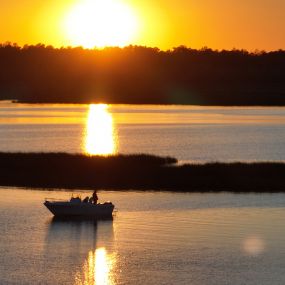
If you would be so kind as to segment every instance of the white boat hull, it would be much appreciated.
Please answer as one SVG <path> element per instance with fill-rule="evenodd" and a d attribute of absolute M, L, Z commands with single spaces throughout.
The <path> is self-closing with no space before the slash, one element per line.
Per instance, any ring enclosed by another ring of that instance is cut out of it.
<path fill-rule="evenodd" d="M 98 204 L 86 203 L 56 202 L 46 201 L 45 200 L 44 204 L 55 217 L 79 217 L 102 218 L 112 218 L 112 214 L 114 209 L 114 205 L 111 203 Z"/>

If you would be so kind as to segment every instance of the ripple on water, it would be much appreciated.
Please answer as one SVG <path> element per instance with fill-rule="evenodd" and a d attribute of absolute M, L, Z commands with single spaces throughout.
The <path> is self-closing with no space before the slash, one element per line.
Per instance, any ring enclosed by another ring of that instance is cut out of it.
<path fill-rule="evenodd" d="M 285 235 L 284 225 L 285 219 L 285 210 L 281 206 L 285 201 L 285 194 L 232 194 L 228 193 L 212 194 L 192 194 L 157 192 L 99 192 L 99 199 L 113 201 L 119 210 L 113 221 L 96 223 L 88 222 L 57 222 L 51 219 L 50 213 L 43 207 L 42 203 L 45 197 L 69 198 L 72 192 L 64 191 L 32 191 L 20 189 L 0 188 L 0 225 L 2 232 L 0 239 L 0 284 L 7 284 L 21 280 L 22 284 L 95 284 L 142 284 L 281 284 L 285 283 L 284 271 Z M 82 196 L 89 194 L 82 191 Z"/>

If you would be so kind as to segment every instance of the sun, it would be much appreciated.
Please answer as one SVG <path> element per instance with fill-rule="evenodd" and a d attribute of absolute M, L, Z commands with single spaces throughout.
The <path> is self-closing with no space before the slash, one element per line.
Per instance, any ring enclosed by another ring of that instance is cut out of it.
<path fill-rule="evenodd" d="M 126 4 L 117 0 L 82 0 L 73 6 L 64 19 L 64 30 L 72 45 L 82 46 L 85 48 L 93 48 L 95 47 L 100 48 L 108 46 L 118 46 L 120 47 L 125 46 L 131 43 L 138 29 L 138 19 L 134 11 Z"/>

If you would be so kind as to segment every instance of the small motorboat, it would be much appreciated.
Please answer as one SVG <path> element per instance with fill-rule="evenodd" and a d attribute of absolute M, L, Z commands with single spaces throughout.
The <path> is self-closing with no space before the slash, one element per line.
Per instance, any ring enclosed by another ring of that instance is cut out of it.
<path fill-rule="evenodd" d="M 100 203 L 95 203 L 82 201 L 79 197 L 73 197 L 68 201 L 64 201 L 49 199 L 45 200 L 44 204 L 52 214 L 56 217 L 74 218 L 77 217 L 87 218 L 100 219 L 108 219 L 112 218 L 112 214 L 114 209 L 114 205 L 110 202 Z"/>

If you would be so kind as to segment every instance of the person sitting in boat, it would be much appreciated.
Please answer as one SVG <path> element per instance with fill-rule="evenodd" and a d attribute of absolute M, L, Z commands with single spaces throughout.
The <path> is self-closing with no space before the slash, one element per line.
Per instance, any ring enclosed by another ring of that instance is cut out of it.
<path fill-rule="evenodd" d="M 83 200 L 82 202 L 84 203 L 88 203 L 89 199 L 89 197 L 87 195 Z"/>
<path fill-rule="evenodd" d="M 92 193 L 94 194 L 92 195 L 93 203 L 96 204 L 97 204 L 98 198 L 96 190 Z"/>

